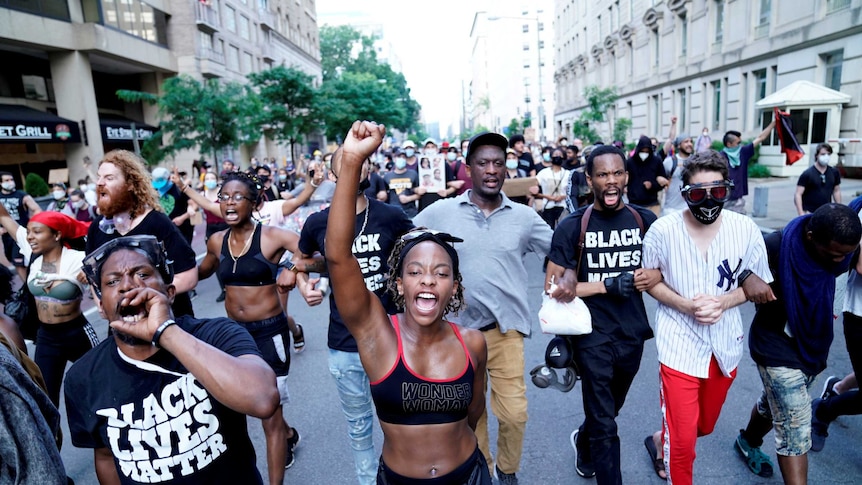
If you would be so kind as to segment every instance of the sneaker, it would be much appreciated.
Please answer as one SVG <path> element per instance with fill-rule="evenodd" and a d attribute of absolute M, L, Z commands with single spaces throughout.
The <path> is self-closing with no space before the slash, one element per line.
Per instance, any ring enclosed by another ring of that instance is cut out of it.
<path fill-rule="evenodd" d="M 834 389 L 835 384 L 837 384 L 842 379 L 837 376 L 831 376 L 826 379 L 820 399 L 825 400 L 837 396 L 838 394 Z"/>
<path fill-rule="evenodd" d="M 297 323 L 296 324 L 299 336 L 294 336 L 294 341 L 293 345 L 295 353 L 300 353 L 304 350 L 305 346 L 305 341 L 303 328 L 301 324 Z"/>
<path fill-rule="evenodd" d="M 571 444 L 575 452 L 575 470 L 578 475 L 584 478 L 590 478 L 594 477 L 596 473 L 593 464 L 583 459 L 583 453 L 579 453 L 577 445 L 577 437 L 579 430 L 572 431 L 570 438 Z"/>
<path fill-rule="evenodd" d="M 825 441 L 828 436 L 828 428 L 830 423 L 822 421 L 817 418 L 817 409 L 823 400 L 824 399 L 817 398 L 812 403 L 811 434 L 811 451 L 818 452 L 822 450 L 825 445 Z"/>
<path fill-rule="evenodd" d="M 752 447 L 745 439 L 742 434 L 742 429 L 735 442 L 735 447 L 741 457 L 751 472 L 763 478 L 770 478 L 773 474 L 773 467 L 771 461 L 767 455 L 763 453 L 760 447 Z"/>
<path fill-rule="evenodd" d="M 295 461 L 295 450 L 301 440 L 300 434 L 298 432 L 295 428 L 292 427 L 289 429 L 293 430 L 293 436 L 287 439 L 287 448 L 285 465 L 285 469 L 292 467 Z"/>
<path fill-rule="evenodd" d="M 497 478 L 500 485 L 518 485 L 519 481 L 515 473 L 508 474 L 503 472 L 497 467 L 495 465 L 495 474 Z"/>
<path fill-rule="evenodd" d="M 226 293 L 224 289 L 223 289 L 220 294 L 216 299 L 216 302 L 224 302 L 226 298 Z"/>

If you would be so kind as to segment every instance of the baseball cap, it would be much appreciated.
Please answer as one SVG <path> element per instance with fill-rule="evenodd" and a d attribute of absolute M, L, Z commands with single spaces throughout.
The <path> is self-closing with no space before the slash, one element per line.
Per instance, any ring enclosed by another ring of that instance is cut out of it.
<path fill-rule="evenodd" d="M 571 344 L 567 338 L 559 336 L 555 336 L 549 343 L 546 349 L 545 360 L 548 367 L 562 369 L 570 366 L 573 361 L 573 352 Z"/>
<path fill-rule="evenodd" d="M 430 137 L 424 140 L 423 145 L 424 146 L 430 143 L 436 145 L 438 145 L 437 144 L 436 140 Z"/>
<path fill-rule="evenodd" d="M 478 147 L 488 145 L 497 147 L 505 152 L 508 147 L 508 141 L 504 136 L 498 133 L 490 132 L 482 132 L 472 137 L 469 142 L 467 152 L 467 159 L 468 165 L 471 156 Z"/>
<path fill-rule="evenodd" d="M 402 148 L 406 149 L 407 148 L 415 148 L 415 143 L 411 140 L 407 139 L 409 140 L 404 141 L 402 145 Z"/>
<path fill-rule="evenodd" d="M 443 141 L 441 145 L 441 149 L 442 148 L 446 149 L 450 147 L 450 143 L 447 141 Z"/>
<path fill-rule="evenodd" d="M 677 147 L 686 139 L 691 139 L 690 135 L 686 133 L 681 134 L 675 138 L 673 144 Z"/>

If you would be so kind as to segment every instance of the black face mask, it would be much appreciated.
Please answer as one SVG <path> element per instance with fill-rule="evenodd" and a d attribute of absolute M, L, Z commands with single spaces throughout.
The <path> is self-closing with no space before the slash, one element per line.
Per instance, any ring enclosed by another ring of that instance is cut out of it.
<path fill-rule="evenodd" d="M 704 224 L 708 225 L 714 223 L 718 218 L 725 202 L 719 202 L 708 196 L 703 202 L 696 204 L 687 203 L 690 210 L 695 219 Z"/>
<path fill-rule="evenodd" d="M 360 181 L 358 190 L 359 192 L 363 192 L 371 186 L 370 179 L 366 178 Z"/>
<path fill-rule="evenodd" d="M 268 182 L 269 178 L 269 176 L 265 175 L 259 175 L 258 178 L 262 184 L 264 184 Z"/>
<path fill-rule="evenodd" d="M 556 156 L 551 158 L 551 162 L 553 165 L 560 166 L 563 164 L 563 158 L 558 156 Z"/>

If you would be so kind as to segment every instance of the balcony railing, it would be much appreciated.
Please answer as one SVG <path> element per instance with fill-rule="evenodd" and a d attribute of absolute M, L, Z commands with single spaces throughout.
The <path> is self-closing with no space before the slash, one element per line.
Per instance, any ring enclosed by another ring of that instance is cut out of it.
<path fill-rule="evenodd" d="M 217 31 L 219 26 L 219 21 L 218 12 L 208 5 L 199 1 L 195 1 L 195 9 L 196 23 L 201 30 L 211 33 Z"/>

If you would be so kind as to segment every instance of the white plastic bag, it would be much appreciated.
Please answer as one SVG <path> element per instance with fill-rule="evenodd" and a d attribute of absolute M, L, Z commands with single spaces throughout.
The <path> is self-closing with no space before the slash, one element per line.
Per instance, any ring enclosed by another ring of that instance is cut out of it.
<path fill-rule="evenodd" d="M 589 309 L 581 298 L 577 297 L 569 303 L 565 303 L 552 298 L 548 294 L 543 292 L 543 302 L 538 314 L 541 329 L 544 334 L 567 335 L 584 335 L 592 332 L 591 314 Z M 557 286 L 552 281 L 549 292 L 553 293 Z"/>

